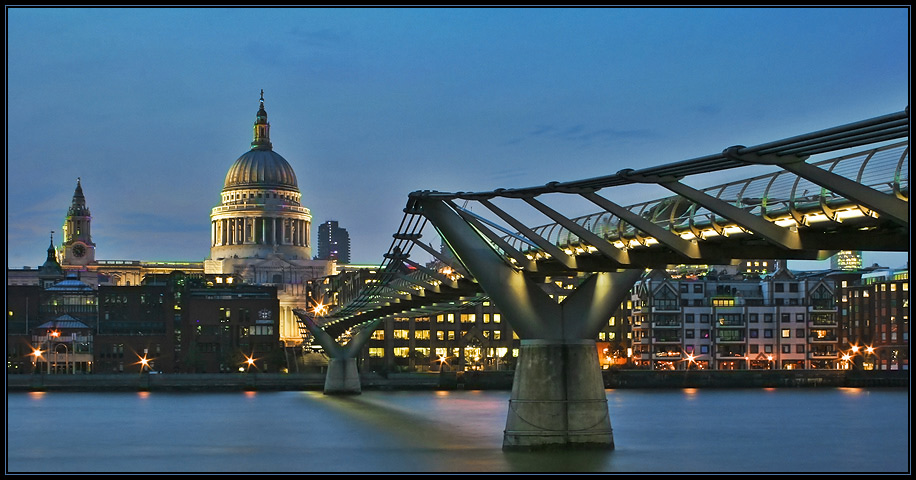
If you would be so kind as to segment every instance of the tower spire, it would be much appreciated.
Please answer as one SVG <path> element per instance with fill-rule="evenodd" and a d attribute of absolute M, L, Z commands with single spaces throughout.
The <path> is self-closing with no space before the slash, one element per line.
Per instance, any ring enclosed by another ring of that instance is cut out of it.
<path fill-rule="evenodd" d="M 86 204 L 86 200 L 81 187 L 81 179 L 79 176 L 68 214 L 71 216 L 89 216 L 90 214 Z"/>
<path fill-rule="evenodd" d="M 270 126 L 267 120 L 267 114 L 264 105 L 264 90 L 261 88 L 260 106 L 254 126 L 254 138 L 251 144 L 253 149 L 262 150 L 272 150 L 272 145 L 269 136 L 269 132 Z"/>
<path fill-rule="evenodd" d="M 56 248 L 55 250 L 53 239 L 53 235 L 54 231 L 50 231 L 50 243 L 49 247 L 47 251 L 47 261 L 57 261 Z"/>

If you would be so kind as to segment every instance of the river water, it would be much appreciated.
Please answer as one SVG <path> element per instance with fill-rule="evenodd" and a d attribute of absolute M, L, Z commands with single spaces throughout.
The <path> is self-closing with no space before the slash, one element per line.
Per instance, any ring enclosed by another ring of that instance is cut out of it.
<path fill-rule="evenodd" d="M 510 393 L 506 391 L 365 391 L 359 396 L 326 396 L 319 392 L 149 393 L 7 393 L 7 472 L 246 472 L 269 473 L 316 472 L 641 472 L 769 472 L 773 473 L 864 472 L 910 472 L 909 392 L 905 389 L 831 389 L 758 389 L 608 390 L 607 397 L 616 447 L 613 451 L 505 452 L 501 449 Z"/>

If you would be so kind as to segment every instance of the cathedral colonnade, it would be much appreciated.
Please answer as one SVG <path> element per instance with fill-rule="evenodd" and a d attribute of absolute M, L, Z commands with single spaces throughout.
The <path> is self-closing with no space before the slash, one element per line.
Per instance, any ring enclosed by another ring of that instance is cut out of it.
<path fill-rule="evenodd" d="M 299 218 L 271 217 L 263 217 L 250 215 L 240 216 L 235 212 L 224 217 L 216 216 L 211 219 L 211 247 L 235 245 L 286 245 L 310 247 L 311 224 L 308 220 Z"/>

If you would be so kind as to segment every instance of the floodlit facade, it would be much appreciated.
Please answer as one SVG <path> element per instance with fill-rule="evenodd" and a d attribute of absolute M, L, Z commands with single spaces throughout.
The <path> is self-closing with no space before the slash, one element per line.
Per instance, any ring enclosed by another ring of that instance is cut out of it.
<path fill-rule="evenodd" d="M 270 128 L 262 94 L 259 107 L 254 125 L 254 137 L 249 151 L 241 155 L 229 168 L 220 197 L 220 203 L 212 209 L 210 217 L 211 222 L 210 255 L 204 262 L 204 272 L 213 275 L 235 275 L 246 284 L 275 286 L 280 303 L 280 338 L 289 346 L 302 344 L 302 337 L 293 310 L 307 307 L 305 286 L 309 280 L 330 275 L 336 272 L 336 261 L 311 259 L 311 211 L 301 203 L 302 197 L 295 172 L 287 160 L 274 151 L 270 138 Z"/>

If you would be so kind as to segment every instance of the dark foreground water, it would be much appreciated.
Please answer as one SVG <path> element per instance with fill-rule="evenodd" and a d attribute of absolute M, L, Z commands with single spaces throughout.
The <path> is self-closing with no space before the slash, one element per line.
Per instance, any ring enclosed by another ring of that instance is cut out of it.
<path fill-rule="evenodd" d="M 397 392 L 368 391 L 353 397 L 326 396 L 319 392 L 163 393 L 7 393 L 7 472 L 604 472 L 908 472 L 910 468 L 909 395 L 906 389 L 833 389 L 651 390 L 608 390 L 608 400 L 616 447 L 614 451 L 546 452 L 503 452 L 501 448 L 510 392 L 501 391 Z"/>

